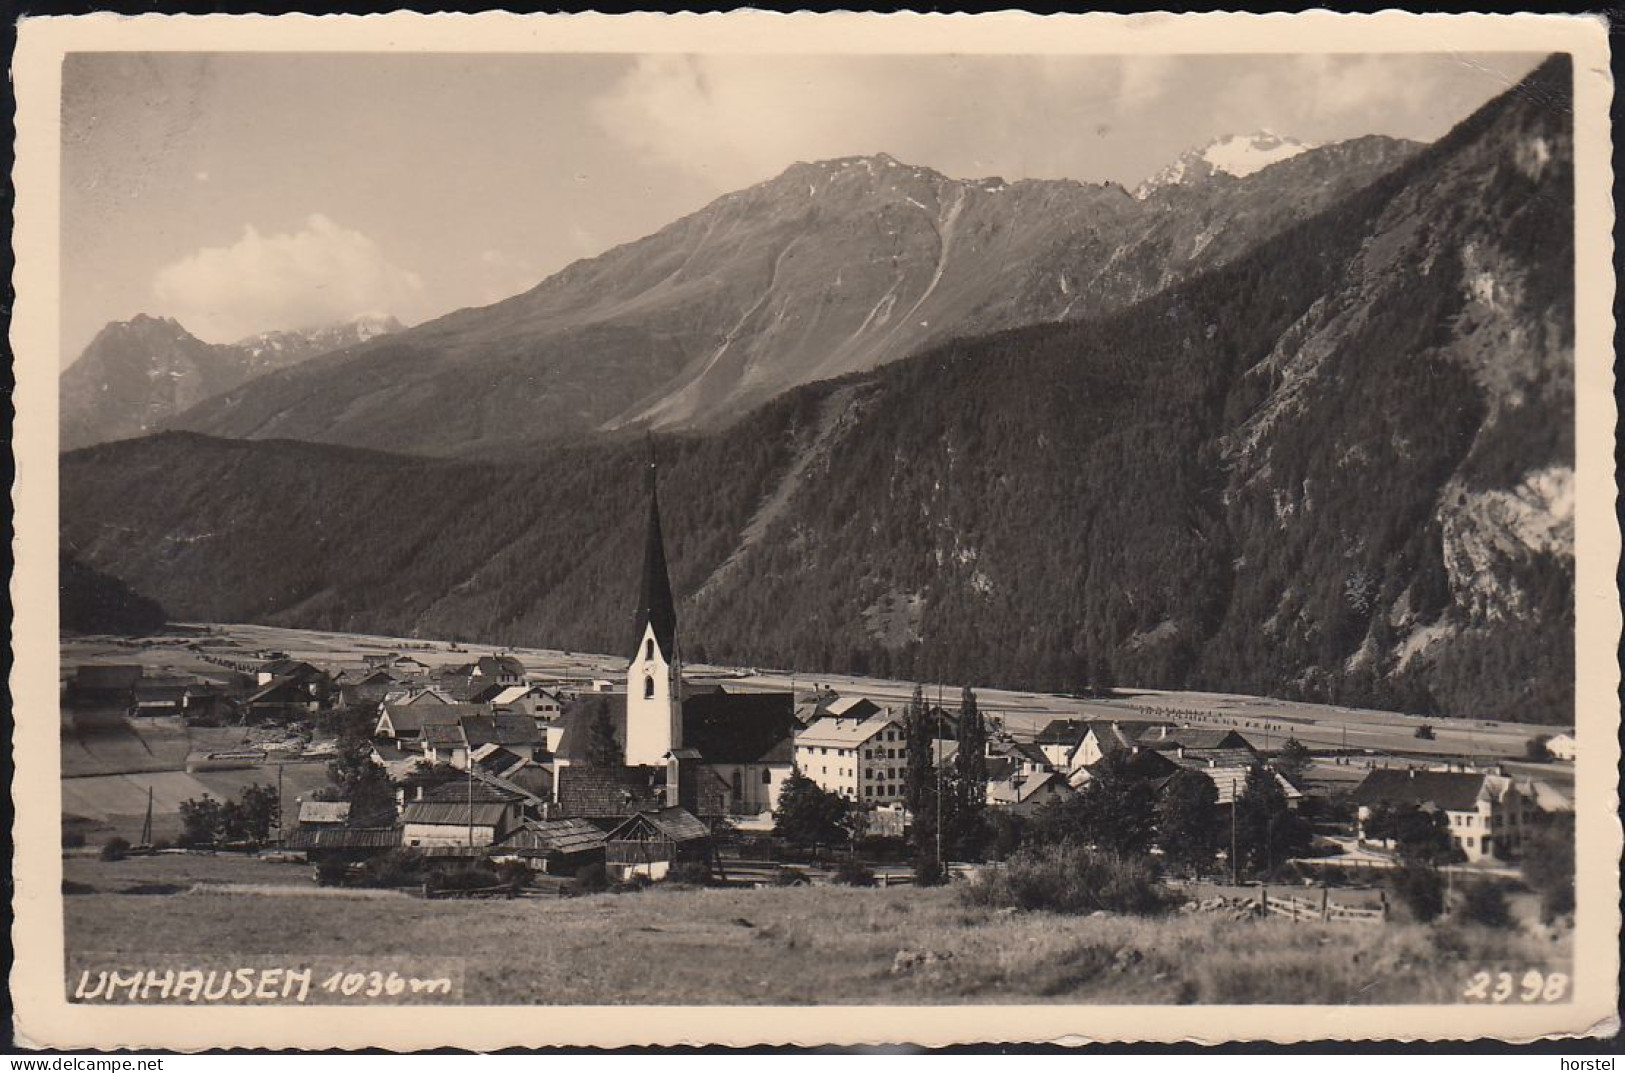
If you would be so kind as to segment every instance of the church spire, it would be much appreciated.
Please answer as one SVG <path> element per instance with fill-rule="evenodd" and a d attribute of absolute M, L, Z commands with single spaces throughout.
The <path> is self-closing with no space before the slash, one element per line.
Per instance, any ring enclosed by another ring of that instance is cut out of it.
<path fill-rule="evenodd" d="M 638 605 L 634 646 L 641 644 L 647 628 L 652 627 L 654 637 L 664 658 L 669 661 L 674 658 L 676 635 L 676 616 L 663 541 L 657 494 L 657 470 L 652 436 L 649 441 L 649 457 L 647 469 L 648 520 L 644 562 Z"/>

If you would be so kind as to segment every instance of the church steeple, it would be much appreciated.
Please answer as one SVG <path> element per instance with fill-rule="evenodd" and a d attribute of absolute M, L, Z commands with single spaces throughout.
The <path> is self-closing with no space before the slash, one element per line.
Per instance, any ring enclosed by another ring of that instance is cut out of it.
<path fill-rule="evenodd" d="M 636 620 L 636 641 L 627 670 L 627 710 L 625 760 L 628 765 L 649 766 L 666 764 L 671 753 L 682 746 L 682 683 L 675 605 L 672 595 L 659 512 L 652 440 L 647 474 L 648 518 L 644 560 Z"/>
<path fill-rule="evenodd" d="M 664 547 L 657 492 L 657 468 L 651 441 L 647 475 L 648 519 L 643 569 L 636 615 L 635 644 L 642 645 L 647 631 L 651 628 L 662 655 L 668 662 L 675 657 L 676 615 Z"/>

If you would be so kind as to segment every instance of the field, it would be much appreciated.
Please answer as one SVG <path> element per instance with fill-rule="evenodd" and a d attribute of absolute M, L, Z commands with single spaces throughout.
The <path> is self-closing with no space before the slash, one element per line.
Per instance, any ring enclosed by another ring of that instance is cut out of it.
<path fill-rule="evenodd" d="M 1277 919 L 1239 921 L 1196 912 L 1159 920 L 1001 912 L 963 906 L 954 889 L 710 889 L 654 888 L 636 893 L 488 902 L 430 902 L 393 892 L 326 892 L 310 887 L 307 867 L 234 858 L 178 856 L 107 862 L 78 856 L 65 862 L 66 878 L 94 890 L 64 898 L 70 953 L 229 955 L 383 955 L 465 959 L 466 1001 L 479 1004 L 703 1004 L 1202 1003 L 1372 1004 L 1459 1001 L 1468 976 L 1483 968 L 1569 970 L 1570 941 L 1542 941 L 1522 934 L 1461 927 L 1296 924 Z"/>

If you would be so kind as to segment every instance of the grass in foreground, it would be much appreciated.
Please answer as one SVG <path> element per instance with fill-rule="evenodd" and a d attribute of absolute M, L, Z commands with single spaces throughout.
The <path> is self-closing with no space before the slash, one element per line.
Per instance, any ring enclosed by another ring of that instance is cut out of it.
<path fill-rule="evenodd" d="M 1154 919 L 1002 912 L 962 906 L 956 890 L 805 888 L 748 890 L 655 888 L 634 894 L 486 902 L 426 901 L 384 891 L 366 898 L 238 893 L 121 894 L 128 887 L 207 880 L 279 884 L 308 878 L 306 867 L 214 858 L 176 857 L 113 862 L 70 860 L 67 877 L 96 891 L 65 898 L 69 952 L 336 955 L 406 955 L 466 958 L 467 1002 L 479 1004 L 681 1004 L 1198 1003 L 1373 1004 L 1458 1001 L 1470 975 L 1481 969 L 1569 971 L 1570 945 L 1477 928 L 1292 924 L 1283 920 L 1235 921 L 1197 913 Z"/>

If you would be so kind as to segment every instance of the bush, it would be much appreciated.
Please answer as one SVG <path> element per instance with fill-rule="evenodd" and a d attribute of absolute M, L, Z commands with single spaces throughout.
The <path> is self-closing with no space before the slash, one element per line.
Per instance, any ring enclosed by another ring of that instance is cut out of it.
<path fill-rule="evenodd" d="M 86 835 L 81 831 L 72 830 L 62 830 L 62 848 L 67 849 L 73 849 L 85 847 L 87 843 Z"/>
<path fill-rule="evenodd" d="M 416 886 L 426 882 L 425 861 L 421 854 L 408 849 L 395 849 L 364 861 L 353 880 L 353 885 L 368 888 L 392 888 Z"/>
<path fill-rule="evenodd" d="M 912 855 L 912 849 L 907 840 L 893 836 L 879 835 L 869 835 L 857 840 L 854 848 L 858 856 L 867 860 L 885 863 L 892 863 L 906 860 Z"/>
<path fill-rule="evenodd" d="M 666 881 L 671 883 L 695 886 L 707 886 L 711 879 L 710 869 L 705 863 L 697 861 L 682 861 L 672 865 L 667 874 Z"/>
<path fill-rule="evenodd" d="M 315 883 L 320 887 L 334 887 L 344 885 L 349 877 L 349 867 L 345 861 L 337 859 L 325 859 L 317 863 L 314 870 Z"/>
<path fill-rule="evenodd" d="M 605 864 L 595 862 L 583 866 L 577 869 L 574 875 L 575 883 L 577 889 L 584 892 L 598 892 L 608 889 L 609 883 Z"/>
<path fill-rule="evenodd" d="M 1437 870 L 1427 866 L 1414 865 L 1399 869 L 1393 876 L 1393 889 L 1417 922 L 1430 922 L 1439 916 L 1445 908 L 1444 884 Z"/>
<path fill-rule="evenodd" d="M 456 865 L 442 870 L 432 870 L 429 875 L 431 889 L 440 890 L 466 891 L 490 888 L 503 885 L 497 873 L 489 861 L 481 860 Z"/>
<path fill-rule="evenodd" d="M 807 885 L 810 881 L 807 873 L 800 869 L 792 867 L 779 867 L 773 874 L 773 885 L 780 887 Z"/>
<path fill-rule="evenodd" d="M 100 858 L 105 861 L 122 861 L 128 856 L 131 845 L 125 838 L 115 836 L 107 841 L 100 850 Z"/>
<path fill-rule="evenodd" d="M 837 867 L 833 876 L 833 882 L 846 886 L 859 887 L 873 887 L 877 885 L 877 880 L 873 870 L 861 862 L 854 859 L 845 859 Z"/>
<path fill-rule="evenodd" d="M 532 869 L 522 861 L 514 860 L 501 863 L 495 867 L 495 874 L 499 883 L 506 884 L 516 893 L 529 885 L 533 877 Z"/>
<path fill-rule="evenodd" d="M 1467 889 L 1461 910 L 1462 915 L 1471 922 L 1490 927 L 1501 928 L 1511 925 L 1511 917 L 1503 886 L 1494 882 L 1481 882 Z"/>
<path fill-rule="evenodd" d="M 1137 915 L 1155 915 L 1166 911 L 1174 903 L 1152 860 L 1142 855 L 1122 855 L 1087 849 L 1071 843 L 1021 849 L 1003 864 L 987 869 L 965 888 L 963 895 L 970 904 L 1004 908 L 1039 909 L 1065 913 L 1087 913 L 1100 910 Z"/>

